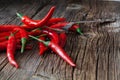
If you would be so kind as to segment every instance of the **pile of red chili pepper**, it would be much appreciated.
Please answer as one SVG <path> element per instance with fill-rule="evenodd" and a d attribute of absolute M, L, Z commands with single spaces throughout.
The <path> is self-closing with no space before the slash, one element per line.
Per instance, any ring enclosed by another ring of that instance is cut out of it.
<path fill-rule="evenodd" d="M 0 25 L 0 51 L 7 51 L 7 56 L 10 63 L 11 64 L 17 68 L 19 67 L 17 63 L 14 58 L 15 52 L 17 49 L 21 49 L 21 53 L 23 53 L 25 49 L 30 49 L 33 47 L 29 46 L 28 45 L 28 41 L 29 43 L 30 39 L 36 39 L 34 40 L 38 41 L 39 49 L 39 54 L 41 55 L 45 53 L 48 49 L 50 49 L 55 53 L 57 54 L 69 64 L 74 67 L 76 66 L 75 64 L 69 56 L 64 50 L 63 48 L 65 45 L 67 38 L 66 32 L 71 31 L 76 32 L 82 34 L 78 25 L 76 24 L 72 24 L 72 26 L 69 26 L 70 22 L 66 22 L 66 19 L 64 18 L 52 18 L 53 13 L 55 9 L 55 6 L 53 6 L 49 11 L 45 17 L 43 19 L 39 20 L 34 20 L 28 17 L 29 16 L 24 16 L 18 13 L 17 14 L 18 17 L 20 17 L 23 24 L 24 25 L 18 26 L 20 25 Z"/>

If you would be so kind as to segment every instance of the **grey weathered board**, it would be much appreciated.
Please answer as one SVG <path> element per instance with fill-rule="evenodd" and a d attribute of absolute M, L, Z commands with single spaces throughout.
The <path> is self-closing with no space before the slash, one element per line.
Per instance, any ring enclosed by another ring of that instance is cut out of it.
<path fill-rule="evenodd" d="M 84 35 L 80 35 L 71 32 L 67 34 L 68 35 L 67 40 L 67 42 L 65 48 L 64 48 L 66 51 L 77 65 L 77 66 L 78 67 L 74 68 L 69 65 L 64 61 L 57 55 L 49 52 L 46 52 L 43 56 L 39 56 L 38 52 L 39 52 L 38 48 L 36 44 L 33 44 L 33 50 L 28 51 L 28 50 L 23 54 L 20 53 L 20 51 L 17 51 L 15 56 L 16 60 L 20 66 L 19 70 L 10 65 L 7 59 L 5 52 L 1 52 L 0 57 L 0 80 L 120 80 L 120 18 L 116 22 L 110 23 L 101 24 L 97 23 L 92 23 L 80 24 L 81 30 L 83 31 Z M 56 10 L 53 16 L 54 17 L 63 17 L 67 18 L 67 21 L 91 20 L 102 19 L 118 18 L 120 17 L 120 2 L 106 1 L 88 0 L 81 0 L 83 1 L 75 0 L 52 0 L 52 2 L 45 0 L 1 0 L 0 3 L 0 24 L 15 24 L 20 25 L 21 23 L 19 17 L 18 19 L 15 13 L 18 12 L 22 13 L 29 16 L 34 19 L 40 19 L 44 17 L 50 8 L 51 6 L 56 5 Z"/>

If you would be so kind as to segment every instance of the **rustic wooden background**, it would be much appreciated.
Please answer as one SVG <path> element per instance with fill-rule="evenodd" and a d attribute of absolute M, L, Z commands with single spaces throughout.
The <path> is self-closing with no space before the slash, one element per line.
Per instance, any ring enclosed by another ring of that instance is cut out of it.
<path fill-rule="evenodd" d="M 92 23 L 80 24 L 80 26 L 84 34 L 84 36 L 76 34 L 77 33 L 67 33 L 68 37 L 65 49 L 67 52 L 77 65 L 77 67 L 73 68 L 70 66 L 57 55 L 49 52 L 46 52 L 43 56 L 39 56 L 38 51 L 37 45 L 33 45 L 33 50 L 27 51 L 23 54 L 20 53 L 20 51 L 17 51 L 15 57 L 17 62 L 19 63 L 20 67 L 21 68 L 17 69 L 10 65 L 7 59 L 5 52 L 1 52 L 0 55 L 0 80 L 120 80 L 120 18 L 116 22 L 110 23 L 101 24 L 97 23 Z M 107 19 L 118 18 L 120 17 L 120 2 L 107 1 L 89 0 L 36 0 L 1 0 L 0 3 L 0 24 L 15 24 L 19 25 L 21 24 L 20 20 L 16 15 L 15 13 L 18 12 L 25 14 L 34 19 L 40 19 L 44 17 L 50 8 L 51 6 L 56 5 L 56 10 L 53 16 L 54 17 L 63 17 L 67 18 L 67 21 L 91 20 L 102 19 Z"/>

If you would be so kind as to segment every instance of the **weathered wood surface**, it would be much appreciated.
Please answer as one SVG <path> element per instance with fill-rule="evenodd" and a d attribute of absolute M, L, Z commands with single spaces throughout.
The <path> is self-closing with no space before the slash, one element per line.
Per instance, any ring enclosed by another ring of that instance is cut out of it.
<path fill-rule="evenodd" d="M 27 51 L 23 54 L 20 54 L 20 51 L 17 52 L 15 58 L 16 56 L 16 60 L 19 64 L 21 68 L 17 69 L 11 66 L 8 62 L 5 52 L 0 53 L 0 80 L 119 80 L 120 78 L 120 19 L 113 23 L 100 24 L 96 23 L 92 24 L 92 23 L 81 24 L 80 26 L 84 34 L 84 36 L 75 34 L 76 33 L 68 33 L 68 37 L 65 49 L 69 54 L 77 65 L 77 67 L 73 68 L 70 66 L 65 62 L 57 55 L 49 52 L 46 52 L 43 56 L 39 56 L 38 51 L 37 45 L 34 45 L 33 50 L 31 51 Z M 68 22 L 69 21 L 89 20 L 102 19 L 115 18 L 119 18 L 120 16 L 120 2 L 107 2 L 86 0 L 78 1 L 80 0 L 56 0 L 58 1 L 53 0 L 50 3 L 45 0 L 32 0 L 29 2 L 22 0 L 20 3 L 20 0 L 8 0 L 6 4 L 6 1 L 3 0 L 1 1 L 0 2 L 0 24 L 16 24 L 20 25 L 21 23 L 19 19 L 17 18 L 15 13 L 18 12 L 25 14 L 33 18 L 34 19 L 38 19 L 43 18 L 50 8 L 51 6 L 56 5 L 56 10 L 53 16 L 54 17 L 66 17 Z M 12 2 L 15 1 L 17 2 Z"/>

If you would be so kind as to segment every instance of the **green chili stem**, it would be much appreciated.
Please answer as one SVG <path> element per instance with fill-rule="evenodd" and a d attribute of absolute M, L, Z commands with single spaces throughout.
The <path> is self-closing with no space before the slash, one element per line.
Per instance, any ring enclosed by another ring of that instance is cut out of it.
<path fill-rule="evenodd" d="M 30 37 L 40 42 L 41 42 L 47 46 L 48 46 L 50 41 L 44 41 L 35 37 L 31 35 L 27 35 Z"/>
<path fill-rule="evenodd" d="M 23 15 L 19 13 L 16 13 L 16 15 L 22 19 Z"/>

